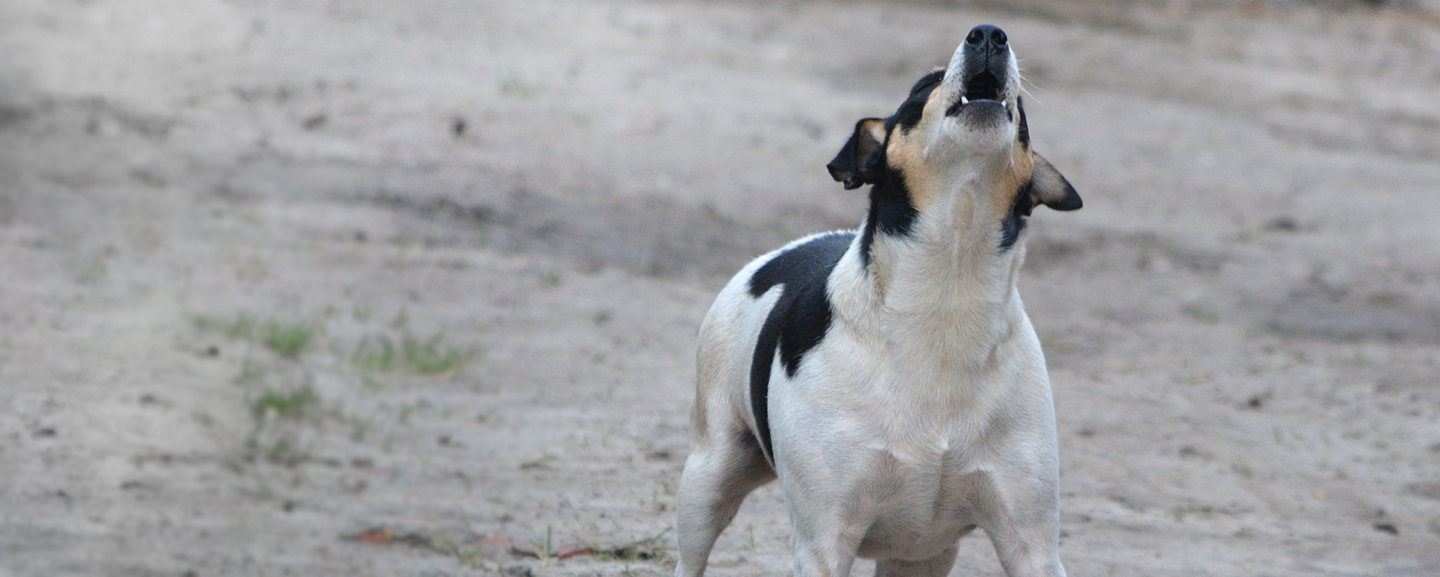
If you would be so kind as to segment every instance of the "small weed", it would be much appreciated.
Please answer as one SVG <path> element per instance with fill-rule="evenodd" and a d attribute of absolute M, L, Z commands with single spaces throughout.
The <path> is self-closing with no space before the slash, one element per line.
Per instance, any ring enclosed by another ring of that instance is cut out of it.
<path fill-rule="evenodd" d="M 753 527 L 753 525 L 747 525 L 747 532 L 742 545 L 739 550 L 753 553 L 758 552 L 758 545 Z"/>
<path fill-rule="evenodd" d="M 371 374 L 366 374 L 361 376 L 361 382 L 365 389 L 372 392 L 377 392 L 384 389 L 384 383 L 373 375 Z"/>
<path fill-rule="evenodd" d="M 252 408 L 257 415 L 273 412 L 277 416 L 283 418 L 298 419 L 312 413 L 319 403 L 319 396 L 308 386 L 289 392 L 267 391 L 253 403 Z"/>
<path fill-rule="evenodd" d="M 459 349 L 453 346 L 444 346 L 444 335 L 438 334 L 430 339 L 423 341 L 408 337 L 402 340 L 402 348 L 407 370 L 413 374 L 429 376 L 450 374 L 459 369 L 464 359 Z"/>
<path fill-rule="evenodd" d="M 281 438 L 275 442 L 272 446 L 265 450 L 264 455 L 265 459 L 274 462 L 290 462 L 298 460 L 301 456 L 301 452 L 292 443 L 288 438 Z"/>
<path fill-rule="evenodd" d="M 477 570 L 482 568 L 482 566 L 479 547 L 473 547 L 464 551 L 460 556 L 460 561 L 463 566 L 468 569 Z"/>
<path fill-rule="evenodd" d="M 271 321 L 264 324 L 263 337 L 263 343 L 274 352 L 288 358 L 296 358 L 308 348 L 319 330 L 314 325 L 307 323 L 290 324 L 277 321 Z"/>
<path fill-rule="evenodd" d="M 268 390 L 250 404 L 256 422 L 245 444 L 254 454 L 272 462 L 293 465 L 303 460 L 307 454 L 300 426 L 306 421 L 318 417 L 320 400 L 312 388 L 308 385 L 292 390 Z"/>
<path fill-rule="evenodd" d="M 398 343 L 385 336 L 364 338 L 350 357 L 351 364 L 366 371 L 385 374 L 400 373 L 425 377 L 449 376 L 459 372 L 468 357 L 460 348 L 447 343 L 444 333 L 439 333 L 425 340 L 406 333 Z"/>
<path fill-rule="evenodd" d="M 1231 468 L 1232 471 L 1246 479 L 1253 479 L 1254 475 L 1254 472 L 1251 466 L 1247 463 L 1243 461 L 1239 461 L 1232 463 Z"/>
<path fill-rule="evenodd" d="M 511 73 L 502 83 L 500 87 L 501 94 L 508 97 L 527 98 L 532 98 L 538 96 L 540 92 L 540 87 L 526 82 L 516 74 Z"/>
<path fill-rule="evenodd" d="M 552 546 L 553 542 L 553 530 L 551 526 L 547 525 L 546 536 L 543 549 L 539 543 L 532 543 L 532 551 L 542 563 L 547 563 L 550 558 L 555 554 Z"/>
<path fill-rule="evenodd" d="M 561 272 L 557 269 L 552 269 L 541 275 L 541 281 L 544 286 L 548 288 L 556 288 L 561 284 L 562 280 Z"/>
<path fill-rule="evenodd" d="M 88 284 L 93 284 L 103 280 L 108 272 L 107 264 L 102 260 L 97 259 L 93 261 L 80 272 L 79 277 L 80 282 Z"/>
<path fill-rule="evenodd" d="M 227 327 L 225 331 L 228 337 L 240 339 L 252 337 L 258 321 L 252 315 L 241 313 L 234 322 Z"/>
<path fill-rule="evenodd" d="M 241 373 L 236 378 L 236 383 L 248 385 L 260 383 L 267 376 L 267 369 L 264 364 L 254 360 L 248 359 L 242 361 Z"/>

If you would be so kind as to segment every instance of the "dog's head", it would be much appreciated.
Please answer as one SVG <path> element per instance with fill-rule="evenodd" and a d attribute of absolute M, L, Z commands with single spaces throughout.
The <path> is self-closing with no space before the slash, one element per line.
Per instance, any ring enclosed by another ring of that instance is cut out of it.
<path fill-rule="evenodd" d="M 912 218 L 925 213 L 946 194 L 969 195 L 964 201 L 994 216 L 1001 251 L 1013 245 L 1036 204 L 1064 211 L 1080 209 L 1082 202 L 1074 188 L 1051 164 L 1032 150 L 1020 89 L 1017 61 L 1004 32 L 994 25 L 975 26 L 955 52 L 947 68 L 935 70 L 920 79 L 894 114 L 887 118 L 865 118 L 856 123 L 854 134 L 827 168 L 848 190 L 867 184 L 877 185 L 872 197 L 872 219 L 889 219 L 878 224 L 885 232 L 906 232 Z M 877 203 L 898 204 L 902 206 L 873 206 Z"/>

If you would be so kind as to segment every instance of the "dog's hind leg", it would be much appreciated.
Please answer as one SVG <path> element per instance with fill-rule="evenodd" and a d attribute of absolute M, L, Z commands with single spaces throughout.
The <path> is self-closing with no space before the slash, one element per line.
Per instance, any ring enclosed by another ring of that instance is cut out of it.
<path fill-rule="evenodd" d="M 888 559 L 877 560 L 876 565 L 875 577 L 946 577 L 955 563 L 958 548 L 952 547 L 931 558 L 918 561 L 907 561 Z"/>
<path fill-rule="evenodd" d="M 679 562 L 676 568 L 676 577 L 699 577 L 703 574 L 707 560 L 717 538 L 730 523 L 744 499 L 752 491 L 775 477 L 754 437 L 741 425 L 726 432 L 712 431 L 705 442 L 696 444 L 686 461 L 682 475 L 677 499 Z"/>

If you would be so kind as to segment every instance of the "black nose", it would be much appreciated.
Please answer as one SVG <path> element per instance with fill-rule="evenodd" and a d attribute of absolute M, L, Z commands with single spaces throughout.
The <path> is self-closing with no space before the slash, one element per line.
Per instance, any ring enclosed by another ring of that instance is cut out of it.
<path fill-rule="evenodd" d="M 985 48 L 987 44 L 996 48 L 1001 48 L 1006 46 L 1008 40 L 1007 36 L 1003 30 L 996 26 L 986 24 L 982 24 L 972 29 L 966 38 L 967 44 L 979 48 Z"/>

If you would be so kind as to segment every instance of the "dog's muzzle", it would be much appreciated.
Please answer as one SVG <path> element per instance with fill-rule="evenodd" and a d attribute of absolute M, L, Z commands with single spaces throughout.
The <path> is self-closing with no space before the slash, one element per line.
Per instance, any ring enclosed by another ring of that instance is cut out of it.
<path fill-rule="evenodd" d="M 959 114 L 962 109 L 974 104 L 984 103 L 986 108 L 995 104 L 1008 109 L 1002 101 L 1006 85 L 1009 80 L 1010 48 L 1005 31 L 993 25 L 980 25 L 972 29 L 956 54 L 958 62 L 952 61 L 952 67 L 958 64 L 961 83 L 960 94 L 947 110 L 946 115 L 953 116 Z"/>

